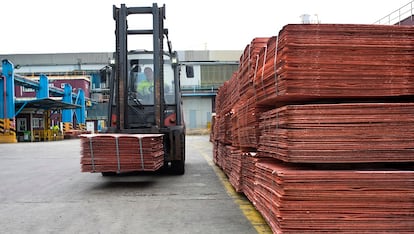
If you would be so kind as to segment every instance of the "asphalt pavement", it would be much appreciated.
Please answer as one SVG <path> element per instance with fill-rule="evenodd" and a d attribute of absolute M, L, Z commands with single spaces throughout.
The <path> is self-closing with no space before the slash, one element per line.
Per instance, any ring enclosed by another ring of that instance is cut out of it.
<path fill-rule="evenodd" d="M 37 142 L 6 144 L 0 144 L 0 233 L 114 233 L 118 234 L 127 233 L 192 233 L 226 233 L 248 234 L 257 232 L 223 185 L 211 164 L 212 146 L 207 135 L 186 137 L 186 174 L 181 176 L 166 175 L 161 173 L 146 173 L 130 174 L 112 177 L 105 177 L 97 173 L 80 173 L 80 140 L 76 139 L 50 142 Z"/>

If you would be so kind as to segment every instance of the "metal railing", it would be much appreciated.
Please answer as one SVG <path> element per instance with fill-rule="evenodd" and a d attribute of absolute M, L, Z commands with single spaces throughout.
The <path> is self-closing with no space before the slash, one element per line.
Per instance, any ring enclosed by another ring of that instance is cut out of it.
<path fill-rule="evenodd" d="M 411 17 L 411 20 L 413 20 L 413 8 L 414 0 L 400 8 L 392 12 L 388 15 L 374 22 L 374 24 L 397 25 L 401 25 L 401 21 L 410 17 Z"/>
<path fill-rule="evenodd" d="M 217 89 L 223 84 L 213 84 L 211 85 L 183 85 L 181 86 L 181 90 L 184 92 L 213 92 L 217 91 Z"/>

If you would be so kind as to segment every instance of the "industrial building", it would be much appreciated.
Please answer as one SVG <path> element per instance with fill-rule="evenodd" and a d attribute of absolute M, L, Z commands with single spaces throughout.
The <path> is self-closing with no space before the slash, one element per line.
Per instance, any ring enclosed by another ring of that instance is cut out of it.
<path fill-rule="evenodd" d="M 7 60 L 14 64 L 14 72 L 30 81 L 38 82 L 41 75 L 46 75 L 48 79 L 48 86 L 63 90 L 65 84 L 71 85 L 73 94 L 83 89 L 86 100 L 86 119 L 85 126 L 77 127 L 76 114 L 71 126 L 65 129 L 80 129 L 85 128 L 89 131 L 100 132 L 106 127 L 109 96 L 109 74 L 106 72 L 113 60 L 113 53 L 62 53 L 60 54 L 24 54 L 0 55 L 3 60 Z M 219 86 L 229 79 L 237 68 L 241 51 L 206 51 L 178 51 L 181 69 L 180 78 L 183 100 L 184 117 L 188 131 L 206 129 L 210 127 L 211 116 L 214 111 L 216 93 Z M 56 111 L 45 119 L 43 112 L 26 106 L 16 114 L 16 134 L 19 141 L 46 139 L 48 137 L 40 137 L 38 133 L 40 129 L 47 129 L 52 126 L 58 125 L 62 130 L 66 127 L 62 123 L 61 116 Z M 17 104 L 36 99 L 36 90 L 16 83 L 14 92 Z M 191 71 L 191 78 L 188 77 Z M 60 133 L 58 139 L 62 137 Z"/>

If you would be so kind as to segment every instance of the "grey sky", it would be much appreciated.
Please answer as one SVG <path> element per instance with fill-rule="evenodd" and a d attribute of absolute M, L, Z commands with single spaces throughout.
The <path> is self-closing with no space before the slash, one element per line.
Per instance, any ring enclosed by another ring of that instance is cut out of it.
<path fill-rule="evenodd" d="M 1 27 L 0 54 L 27 53 L 95 52 L 107 52 L 114 51 L 114 21 L 112 17 L 112 5 L 119 6 L 122 2 L 129 6 L 151 6 L 154 1 L 160 5 L 166 4 L 166 23 L 175 50 L 197 50 L 201 49 L 220 50 L 243 50 L 248 43 L 255 37 L 276 35 L 284 25 L 289 24 L 301 23 L 301 14 L 309 14 L 322 23 L 347 23 L 370 24 L 407 4 L 410 0 L 297 0 L 282 1 L 272 0 L 192 0 L 166 0 L 162 1 L 152 0 L 98 0 L 39 0 L 35 1 L 25 0 L 10 0 L 2 2 L 1 16 L 3 22 Z M 129 18 L 130 28 L 146 21 L 145 26 L 150 27 L 150 18 Z M 130 45 L 130 49 L 143 49 L 147 47 L 145 41 L 135 40 Z"/>

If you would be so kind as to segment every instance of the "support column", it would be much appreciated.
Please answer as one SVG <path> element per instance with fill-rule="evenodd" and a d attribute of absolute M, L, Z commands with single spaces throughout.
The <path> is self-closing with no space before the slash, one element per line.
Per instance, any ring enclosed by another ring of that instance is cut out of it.
<path fill-rule="evenodd" d="M 86 115 L 85 98 L 85 94 L 83 90 L 81 88 L 78 93 L 77 101 L 76 105 L 77 104 L 81 106 L 81 108 L 76 109 L 77 123 L 78 126 L 77 126 L 79 130 L 86 130 Z"/>
<path fill-rule="evenodd" d="M 40 76 L 39 85 L 39 89 L 36 94 L 36 96 L 38 99 L 47 98 L 49 97 L 49 90 L 48 77 L 46 75 L 42 74 Z"/>
<path fill-rule="evenodd" d="M 0 84 L 1 88 L 0 89 L 1 95 L 0 101 L 3 105 L 0 111 L 0 143 L 16 143 L 17 141 L 16 135 L 15 118 L 15 106 L 14 97 L 15 99 L 14 90 L 14 66 L 11 62 L 7 60 L 2 60 L 2 74 L 0 80 Z"/>
<path fill-rule="evenodd" d="M 73 120 L 72 115 L 73 117 L 73 111 L 70 109 L 64 109 L 62 112 L 63 131 L 63 133 L 73 130 L 73 126 L 72 122 Z M 64 89 L 64 96 L 63 94 L 62 102 L 72 104 L 72 88 L 70 84 L 65 84 Z"/>

